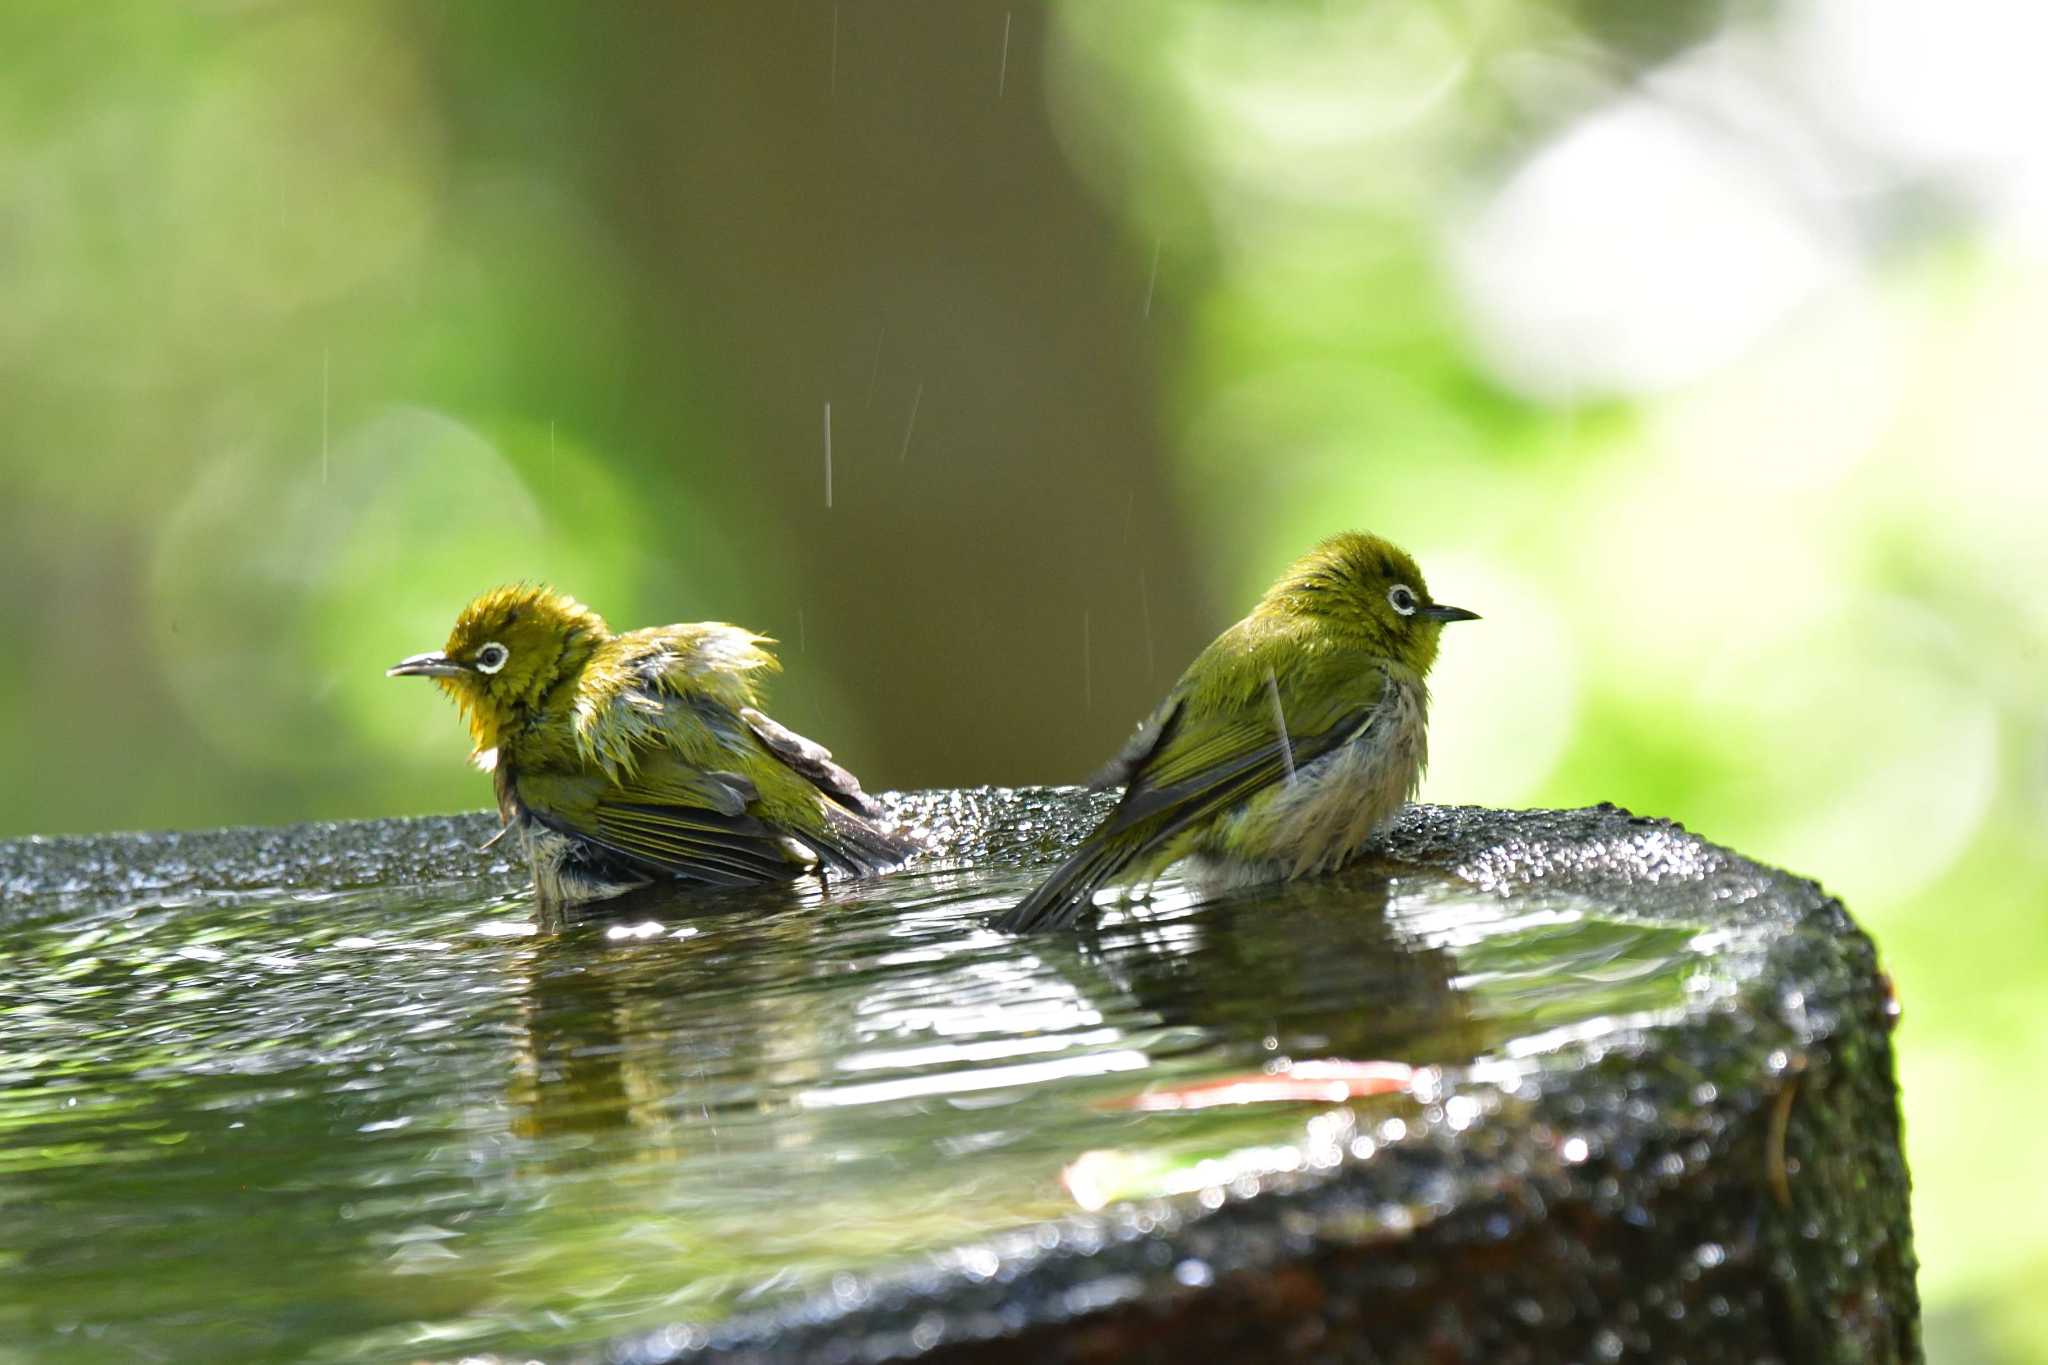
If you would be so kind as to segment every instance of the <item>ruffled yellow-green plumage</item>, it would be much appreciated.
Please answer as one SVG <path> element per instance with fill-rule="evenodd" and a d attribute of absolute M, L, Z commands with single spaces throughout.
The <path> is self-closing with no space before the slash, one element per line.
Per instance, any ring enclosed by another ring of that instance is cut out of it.
<path fill-rule="evenodd" d="M 1436 655 L 1442 625 L 1474 614 L 1431 602 L 1419 568 L 1405 552 L 1376 536 L 1349 532 L 1328 539 L 1294 563 L 1245 618 L 1228 629 L 1197 657 L 1156 712 L 1095 782 L 1099 786 L 1125 784 L 1124 798 L 1077 852 L 999 922 L 1018 932 L 1063 926 L 1087 914 L 1096 891 L 1111 882 L 1145 880 L 1184 858 L 1195 859 L 1208 879 L 1228 883 L 1301 876 L 1331 870 L 1357 854 L 1416 787 L 1425 759 L 1426 677 Z"/>
<path fill-rule="evenodd" d="M 681 624 L 613 634 L 600 616 L 572 598 L 543 587 L 516 585 L 490 590 L 463 608 L 443 650 L 406 659 L 390 672 L 433 677 L 456 700 L 471 731 L 477 764 L 493 772 L 503 820 L 524 835 L 543 900 L 576 901 L 614 894 L 660 874 L 725 886 L 784 879 L 824 866 L 862 875 L 901 861 L 911 846 L 873 823 L 877 812 L 854 779 L 820 747 L 778 725 L 759 710 L 758 679 L 779 669 L 764 637 L 724 623 Z"/>
<path fill-rule="evenodd" d="M 451 661 L 474 665 L 476 650 L 495 640 L 510 651 L 506 662 L 496 674 L 486 675 L 471 669 L 435 677 L 440 688 L 455 700 L 474 741 L 473 759 L 486 768 L 493 766 L 502 737 L 516 726 L 518 716 L 537 714 L 548 695 L 566 680 L 574 680 L 599 645 L 613 637 L 602 617 L 575 599 L 543 587 L 521 584 L 496 587 L 472 600 L 460 612 L 442 653 Z"/>

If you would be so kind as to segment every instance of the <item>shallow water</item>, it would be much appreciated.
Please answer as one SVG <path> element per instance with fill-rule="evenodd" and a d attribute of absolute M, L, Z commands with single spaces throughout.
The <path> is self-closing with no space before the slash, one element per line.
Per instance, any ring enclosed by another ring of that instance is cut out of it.
<path fill-rule="evenodd" d="M 1009 939 L 980 926 L 1030 884 L 1030 874 L 925 871 L 819 891 L 634 897 L 555 935 L 535 934 L 526 897 L 475 881 L 399 890 L 201 894 L 115 906 L 17 902 L 0 925 L 0 1339 L 42 1358 L 453 1358 L 475 1351 L 550 1351 L 656 1323 L 715 1319 L 832 1285 L 835 1271 L 885 1269 L 1114 1196 L 1180 1190 L 1296 1159 L 1331 1106 L 1292 1102 L 1159 1113 L 1129 1100 L 1313 1057 L 1447 1065 L 1538 1054 L 1566 1040 L 1675 1017 L 1708 979 L 1707 943 L 1689 927 L 1631 922 L 1564 898 L 1500 900 L 1447 880 L 1352 876 L 1308 887 L 1202 902 L 1174 882 L 1080 938 Z M 1393 1093 L 1342 1106 L 1359 1116 L 1397 1115 L 1416 1100 Z"/>

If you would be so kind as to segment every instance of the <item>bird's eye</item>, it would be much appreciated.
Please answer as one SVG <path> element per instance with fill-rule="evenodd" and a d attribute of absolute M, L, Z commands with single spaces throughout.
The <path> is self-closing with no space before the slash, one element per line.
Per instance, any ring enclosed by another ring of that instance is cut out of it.
<path fill-rule="evenodd" d="M 1389 604 L 1397 614 L 1404 616 L 1413 615 L 1417 609 L 1418 599 L 1413 590 L 1405 584 L 1397 584 L 1390 588 L 1387 595 Z"/>
<path fill-rule="evenodd" d="M 504 667 L 509 657 L 509 650 L 503 645 L 496 642 L 490 642 L 477 649 L 474 658 L 475 665 L 479 672 L 494 674 Z"/>

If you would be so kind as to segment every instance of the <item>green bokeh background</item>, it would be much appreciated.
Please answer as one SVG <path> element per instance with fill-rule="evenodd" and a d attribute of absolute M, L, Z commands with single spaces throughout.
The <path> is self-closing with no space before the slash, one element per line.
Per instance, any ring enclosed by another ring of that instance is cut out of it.
<path fill-rule="evenodd" d="M 0 20 L 0 621 L 1 833 L 267 822 L 478 807 L 488 799 L 448 706 L 381 667 L 438 641 L 466 597 L 505 578 L 551 579 L 627 625 L 719 616 L 783 640 L 776 710 L 880 787 L 1073 780 L 1097 765 L 1197 648 L 1314 538 L 1364 525 L 1414 549 L 1439 594 L 1487 615 L 1450 636 L 1439 672 L 1430 799 L 1510 805 L 1626 803 L 1825 881 L 1876 933 L 1907 1010 L 1900 1038 L 1932 1359 L 2048 1361 L 2048 1191 L 2031 1153 L 2048 1124 L 2048 1032 L 2037 1012 L 2048 967 L 2048 385 L 2048 96 L 2033 67 L 2048 25 L 2022 5 L 1580 3 L 1500 0 L 741 3 L 628 7 L 196 2 L 8 5 Z"/>

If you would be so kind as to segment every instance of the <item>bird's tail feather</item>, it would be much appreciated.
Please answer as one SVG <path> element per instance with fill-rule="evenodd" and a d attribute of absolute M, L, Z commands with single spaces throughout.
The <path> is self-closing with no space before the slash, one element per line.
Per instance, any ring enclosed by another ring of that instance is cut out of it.
<path fill-rule="evenodd" d="M 1026 897 L 995 922 L 995 927 L 1005 932 L 1026 933 L 1063 928 L 1073 923 L 1091 908 L 1096 891 L 1118 875 L 1143 851 L 1143 843 L 1131 840 L 1090 841 L 1058 867 Z"/>
<path fill-rule="evenodd" d="M 895 867 L 917 851 L 918 845 L 910 839 L 887 831 L 846 809 L 827 805 L 824 810 L 826 821 L 824 832 L 798 836 L 832 867 L 853 876 L 867 876 Z"/>

